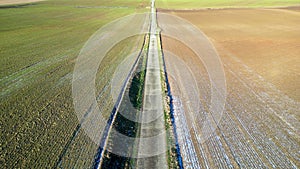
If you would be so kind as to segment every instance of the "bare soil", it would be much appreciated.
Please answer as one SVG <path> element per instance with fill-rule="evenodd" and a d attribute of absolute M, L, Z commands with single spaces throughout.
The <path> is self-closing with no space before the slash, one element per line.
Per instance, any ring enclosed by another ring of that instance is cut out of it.
<path fill-rule="evenodd" d="M 210 10 L 176 11 L 163 11 L 177 15 L 189 21 L 193 24 L 198 27 L 208 36 L 215 46 L 222 58 L 232 55 L 242 61 L 242 63 L 248 66 L 261 76 L 267 81 L 273 84 L 278 89 L 293 99 L 299 102 L 300 100 L 300 93 L 299 89 L 300 83 L 300 72 L 299 68 L 300 62 L 300 14 L 299 9 L 290 7 L 291 8 L 279 9 L 226 9 Z"/>
<path fill-rule="evenodd" d="M 278 9 L 229 9 L 186 11 L 163 11 L 172 13 L 186 19 L 199 28 L 207 35 L 217 50 L 223 63 L 226 78 L 227 92 L 225 108 L 220 121 L 211 122 L 209 126 L 204 126 L 206 118 L 210 115 L 210 94 L 211 84 L 205 67 L 191 49 L 181 42 L 167 37 L 162 37 L 166 66 L 169 78 L 172 95 L 177 97 L 182 103 L 187 124 L 196 121 L 195 125 L 190 125 L 190 132 L 195 150 L 201 167 L 220 168 L 227 166 L 234 168 L 255 168 L 259 166 L 263 168 L 296 168 L 300 166 L 297 155 L 300 149 L 299 138 L 299 126 L 300 94 L 299 90 L 300 82 L 299 78 L 300 72 L 299 68 L 300 44 L 300 19 L 298 10 Z M 190 80 L 184 72 L 182 66 L 177 62 L 180 58 L 193 73 L 197 84 L 201 105 L 198 110 L 194 111 L 189 110 L 190 104 L 194 99 L 187 94 L 193 91 L 189 84 Z M 201 142 L 210 126 L 215 126 L 214 122 L 218 126 L 207 140 Z M 183 155 L 184 166 L 191 166 L 194 164 Z M 173 52 L 179 59 L 172 57 L 167 51 Z M 178 138 L 185 137 L 179 134 Z"/>
<path fill-rule="evenodd" d="M 44 1 L 42 0 L 0 0 L 0 5 L 8 5 L 17 4 L 21 4 L 35 2 Z"/>

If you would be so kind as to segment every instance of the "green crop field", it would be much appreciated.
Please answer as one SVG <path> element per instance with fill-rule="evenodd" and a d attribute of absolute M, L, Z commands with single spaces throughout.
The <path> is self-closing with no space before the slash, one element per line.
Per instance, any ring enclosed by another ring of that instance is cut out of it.
<path fill-rule="evenodd" d="M 0 101 L 0 131 L 1 135 L 0 142 L 0 168 L 50 168 L 58 166 L 84 168 L 90 167 L 97 149 L 96 145 L 86 136 L 80 126 L 74 111 L 72 96 L 72 73 L 75 64 L 75 60 L 84 44 L 92 34 L 102 26 L 120 17 L 133 13 L 147 11 L 148 0 L 53 0 L 17 5 L 0 6 Z M 108 56 L 124 59 L 118 54 L 121 49 L 123 54 L 130 52 L 133 46 L 127 44 L 136 44 L 137 37 L 125 40 L 115 48 L 118 52 L 112 50 Z"/>
<path fill-rule="evenodd" d="M 215 8 L 234 7 L 268 7 L 285 6 L 289 6 L 300 5 L 300 0 L 248 0 L 157 0 L 156 3 L 158 8 L 177 9 L 188 9 L 209 8 Z"/>

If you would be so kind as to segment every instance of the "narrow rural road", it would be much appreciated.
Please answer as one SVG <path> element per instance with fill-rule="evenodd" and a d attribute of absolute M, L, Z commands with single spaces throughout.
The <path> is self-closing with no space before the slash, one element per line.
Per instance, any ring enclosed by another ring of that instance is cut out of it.
<path fill-rule="evenodd" d="M 165 126 L 164 113 L 162 92 L 161 77 L 161 71 L 159 59 L 160 55 L 159 56 L 158 43 L 157 28 L 155 2 L 156 1 L 152 0 L 151 9 L 151 16 L 150 39 L 148 56 L 147 60 L 147 64 L 145 84 L 143 106 L 143 111 L 141 119 L 141 133 L 140 135 L 141 139 L 139 145 L 137 167 L 138 168 L 148 169 L 159 168 L 161 169 L 168 168 L 166 154 L 166 146 L 166 137 Z"/>

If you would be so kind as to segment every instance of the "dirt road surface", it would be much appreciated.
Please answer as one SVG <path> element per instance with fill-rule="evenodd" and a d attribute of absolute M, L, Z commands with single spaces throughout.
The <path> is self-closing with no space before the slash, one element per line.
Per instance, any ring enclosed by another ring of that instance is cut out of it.
<path fill-rule="evenodd" d="M 159 59 L 158 41 L 158 37 L 156 34 L 157 30 L 156 17 L 156 13 L 154 5 L 154 1 L 152 1 L 151 14 L 151 22 L 149 50 L 148 54 L 145 84 L 143 106 L 142 120 L 141 127 L 140 132 L 141 130 L 140 138 L 142 138 L 139 143 L 138 157 L 137 168 L 142 168 L 146 169 L 159 168 L 164 169 L 168 168 L 167 158 L 166 151 L 166 136 L 164 114 L 163 100 L 162 93 L 161 70 Z"/>

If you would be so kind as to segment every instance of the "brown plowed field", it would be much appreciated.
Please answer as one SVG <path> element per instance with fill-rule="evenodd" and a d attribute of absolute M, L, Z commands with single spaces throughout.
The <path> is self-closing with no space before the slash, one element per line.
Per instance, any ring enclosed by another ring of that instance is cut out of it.
<path fill-rule="evenodd" d="M 209 10 L 187 11 L 162 11 L 177 15 L 189 21 L 193 24 L 198 27 L 208 36 L 215 46 L 222 58 L 232 55 L 241 60 L 243 64 L 247 65 L 266 80 L 274 85 L 278 89 L 291 98 L 299 102 L 300 100 L 300 93 L 299 89 L 300 83 L 300 71 L 299 67 L 300 63 L 300 15 L 299 8 L 290 8 L 283 9 L 231 9 Z"/>
<path fill-rule="evenodd" d="M 300 12 L 296 10 L 280 9 L 222 9 L 218 10 L 180 11 L 163 11 L 172 13 L 186 19 L 201 29 L 208 37 L 214 45 L 219 54 L 223 64 L 226 78 L 227 92 L 225 108 L 219 122 L 213 121 L 207 126 L 203 126 L 205 119 L 210 116 L 210 96 L 211 84 L 204 66 L 196 55 L 182 43 L 169 37 L 162 37 L 164 55 L 172 93 L 177 102 L 182 102 L 182 108 L 189 126 L 191 138 L 201 167 L 218 168 L 296 168 L 300 166 L 299 159 L 300 144 L 299 131 L 300 92 L 298 91 L 300 84 L 299 58 L 300 54 Z M 193 74 L 199 93 L 201 106 L 196 110 L 189 110 L 189 103 L 194 100 L 187 94 L 193 92 L 188 73 L 184 73 L 181 61 L 185 64 Z M 182 152 L 184 167 L 196 165 L 188 159 L 192 152 Z M 215 125 L 217 122 L 217 127 L 208 139 L 203 142 L 203 136 L 210 127 Z M 194 119 L 195 125 L 190 124 Z M 178 138 L 185 137 L 179 134 Z M 178 57 L 172 56 L 171 52 Z M 179 142 L 181 148 L 183 143 Z"/>
<path fill-rule="evenodd" d="M 0 5 L 6 5 L 17 4 L 21 4 L 35 2 L 42 1 L 44 0 L 0 0 Z"/>

